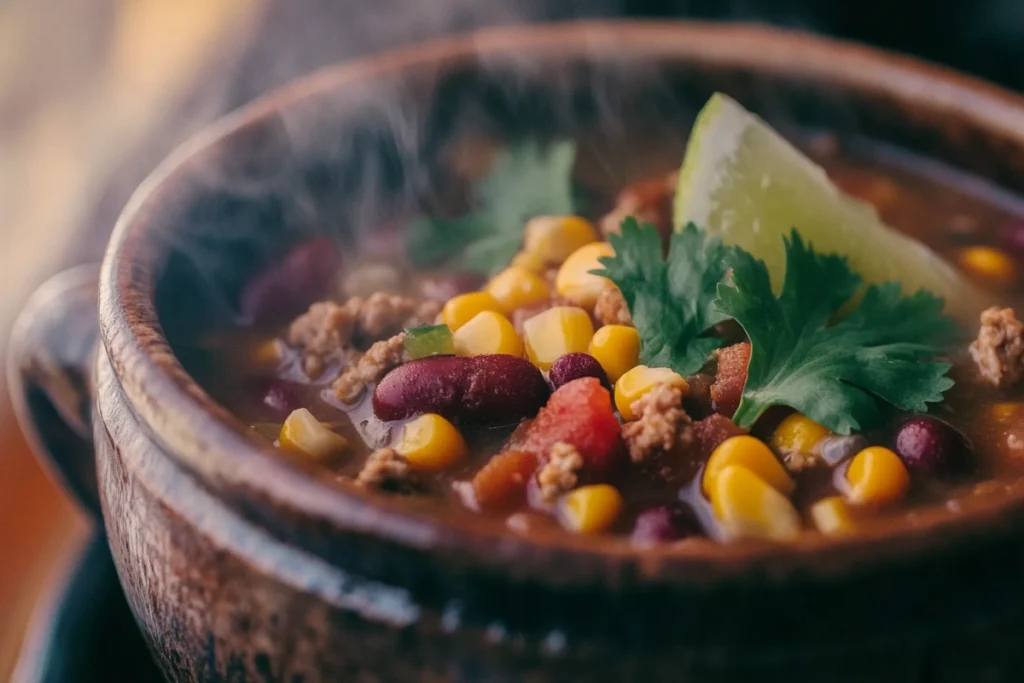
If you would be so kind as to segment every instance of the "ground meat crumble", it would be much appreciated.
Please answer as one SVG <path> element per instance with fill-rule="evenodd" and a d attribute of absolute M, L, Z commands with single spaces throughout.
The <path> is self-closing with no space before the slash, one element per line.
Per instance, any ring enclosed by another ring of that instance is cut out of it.
<path fill-rule="evenodd" d="M 334 382 L 332 387 L 337 398 L 344 403 L 354 403 L 362 394 L 368 384 L 378 382 L 385 375 L 404 361 L 404 351 L 403 344 L 404 334 L 400 333 L 388 339 L 374 343 L 356 363 L 347 367 Z"/>
<path fill-rule="evenodd" d="M 380 292 L 376 292 L 366 299 L 360 310 L 359 331 L 362 335 L 370 339 L 380 339 L 400 332 L 404 327 L 422 323 L 418 314 L 418 305 L 410 298 Z M 436 307 L 430 317 L 431 321 L 441 307 Z"/>
<path fill-rule="evenodd" d="M 405 458 L 392 448 L 382 448 L 372 452 L 355 480 L 356 484 L 365 487 L 374 488 L 397 487 L 407 480 L 410 474 L 410 467 Z"/>
<path fill-rule="evenodd" d="M 305 314 L 298 317 L 290 326 L 285 336 L 288 344 L 299 349 L 302 355 L 303 368 L 307 375 L 315 378 L 322 373 L 329 359 L 339 353 L 342 348 L 350 344 L 358 317 L 361 300 L 351 299 L 344 304 L 328 301 L 313 303 Z"/>
<path fill-rule="evenodd" d="M 594 316 L 601 325 L 621 325 L 632 326 L 633 323 L 627 303 L 620 289 L 613 286 L 604 288 L 597 299 L 594 311 Z"/>
<path fill-rule="evenodd" d="M 562 494 L 568 492 L 576 486 L 578 481 L 578 471 L 583 467 L 583 458 L 573 445 L 563 442 L 557 442 L 552 447 L 547 461 L 540 470 L 537 476 L 541 498 L 546 503 L 551 504 Z"/>
<path fill-rule="evenodd" d="M 640 418 L 622 425 L 622 434 L 632 461 L 638 463 L 645 460 L 656 451 L 669 451 L 679 447 L 687 447 L 693 443 L 694 436 L 691 420 L 682 407 L 683 392 L 679 388 L 666 383 L 657 385 L 632 405 L 632 410 Z"/>
<path fill-rule="evenodd" d="M 622 220 L 633 215 L 640 223 L 651 223 L 656 226 L 666 244 L 672 228 L 671 216 L 673 199 L 678 177 L 675 172 L 663 178 L 649 179 L 635 183 L 625 188 L 618 196 L 615 207 L 600 220 L 600 230 L 605 237 L 620 232 Z"/>
<path fill-rule="evenodd" d="M 990 307 L 980 315 L 981 326 L 977 339 L 971 343 L 969 350 L 982 378 L 997 388 L 1006 388 L 1018 382 L 1024 374 L 1024 324 L 1017 319 L 1012 308 Z"/>
<path fill-rule="evenodd" d="M 426 301 L 418 304 L 410 298 L 378 292 L 367 298 L 352 297 L 342 304 L 330 301 L 317 302 L 291 324 L 285 336 L 288 344 L 300 350 L 303 369 L 309 377 L 316 378 L 322 373 L 330 361 L 359 338 L 365 341 L 374 341 L 396 334 L 404 328 L 433 322 L 441 308 L 440 302 Z"/>

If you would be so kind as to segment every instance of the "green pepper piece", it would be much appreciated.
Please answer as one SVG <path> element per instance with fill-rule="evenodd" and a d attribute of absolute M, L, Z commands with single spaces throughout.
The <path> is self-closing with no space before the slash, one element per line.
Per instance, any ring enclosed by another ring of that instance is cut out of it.
<path fill-rule="evenodd" d="M 403 347 L 412 360 L 433 355 L 443 355 L 454 354 L 454 347 L 452 333 L 448 325 L 425 325 L 407 329 L 403 339 Z"/>

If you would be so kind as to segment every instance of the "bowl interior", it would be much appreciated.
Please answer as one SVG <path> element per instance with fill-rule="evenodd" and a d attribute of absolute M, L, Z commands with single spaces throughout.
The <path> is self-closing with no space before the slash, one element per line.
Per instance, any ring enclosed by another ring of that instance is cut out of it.
<path fill-rule="evenodd" d="M 122 353 L 144 355 L 138 378 L 125 380 L 125 391 L 169 451 L 264 524 L 308 542 L 318 553 L 330 555 L 333 541 L 320 522 L 346 536 L 366 533 L 392 541 L 451 551 L 464 565 L 499 564 L 514 554 L 522 572 L 549 578 L 552 554 L 566 553 L 576 570 L 556 580 L 605 580 L 623 576 L 686 581 L 797 568 L 844 569 L 864 552 L 887 558 L 953 544 L 997 516 L 1019 518 L 1021 492 L 1011 487 L 956 520 L 940 509 L 921 516 L 913 525 L 839 541 L 818 540 L 790 548 L 755 546 L 655 550 L 640 558 L 624 543 L 583 539 L 508 540 L 499 523 L 431 509 L 406 501 L 371 498 L 310 471 L 298 473 L 244 437 L 242 426 L 193 383 L 171 354 L 161 354 L 164 332 L 172 350 L 185 348 L 196 336 L 237 317 L 239 292 L 245 280 L 301 239 L 326 234 L 351 247 L 382 226 L 429 210 L 446 196 L 452 175 L 450 149 L 464 139 L 578 139 L 588 184 L 615 189 L 631 179 L 672 168 L 679 161 L 696 112 L 714 91 L 725 91 L 784 131 L 818 129 L 885 142 L 982 176 L 1011 191 L 1024 191 L 1024 104 L 993 87 L 910 60 L 817 38 L 754 27 L 689 24 L 585 24 L 495 31 L 430 44 L 327 70 L 249 107 L 186 146 L 141 189 L 119 224 L 108 258 L 102 302 L 108 351 L 119 323 L 131 332 Z M 183 432 L 201 430 L 208 450 L 199 458 Z M 165 389 L 167 401 L 143 400 Z"/>

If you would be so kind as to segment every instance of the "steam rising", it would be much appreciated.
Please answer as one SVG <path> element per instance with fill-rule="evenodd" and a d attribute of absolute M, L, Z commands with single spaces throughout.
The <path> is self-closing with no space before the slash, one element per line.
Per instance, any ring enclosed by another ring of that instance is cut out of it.
<path fill-rule="evenodd" d="M 216 151 L 187 161 L 190 197 L 183 202 L 166 201 L 156 213 L 172 257 L 174 291 L 165 290 L 160 309 L 196 321 L 198 301 L 210 321 L 232 316 L 244 279 L 282 257 L 284 245 L 324 233 L 340 241 L 350 258 L 362 235 L 430 208 L 466 202 L 468 184 L 453 175 L 448 155 L 454 143 L 467 140 L 562 139 L 589 133 L 593 139 L 586 162 L 590 174 L 622 180 L 626 121 L 649 123 L 648 134 L 660 137 L 659 145 L 679 151 L 695 107 L 685 104 L 649 65 L 627 61 L 579 62 L 512 51 L 479 54 L 453 71 L 450 64 L 421 63 L 291 104 L 269 119 L 230 136 Z M 587 40 L 607 47 L 615 36 L 596 30 Z M 437 19 L 421 28 L 426 31 L 453 23 Z M 518 22 L 523 14 L 510 10 L 500 16 Z M 459 2 L 454 5 L 471 14 L 471 3 Z"/>

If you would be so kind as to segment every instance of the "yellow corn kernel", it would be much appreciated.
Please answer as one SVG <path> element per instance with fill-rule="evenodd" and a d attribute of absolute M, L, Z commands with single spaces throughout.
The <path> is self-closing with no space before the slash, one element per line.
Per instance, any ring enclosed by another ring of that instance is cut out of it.
<path fill-rule="evenodd" d="M 577 488 L 564 495 L 559 506 L 560 518 L 564 527 L 572 532 L 584 534 L 600 532 L 608 528 L 616 521 L 623 507 L 622 495 L 613 487 L 607 484 L 597 484 Z"/>
<path fill-rule="evenodd" d="M 582 309 L 570 306 L 557 306 L 542 312 L 526 320 L 523 324 L 523 329 L 527 356 L 540 370 L 548 370 L 558 357 L 573 352 L 586 352 L 594 333 L 591 317 Z"/>
<path fill-rule="evenodd" d="M 774 431 L 770 439 L 770 445 L 779 454 L 798 453 L 812 453 L 819 442 L 824 438 L 833 434 L 830 430 L 800 413 L 795 413 L 785 418 Z"/>
<path fill-rule="evenodd" d="M 622 325 L 605 325 L 596 331 L 591 341 L 588 351 L 599 362 L 606 373 L 610 382 L 615 383 L 623 374 L 637 366 L 639 360 L 640 344 L 639 334 L 634 327 Z"/>
<path fill-rule="evenodd" d="M 535 273 L 542 273 L 546 270 L 547 266 L 544 260 L 540 255 L 531 252 L 523 251 L 519 251 L 512 260 L 511 266 L 520 267 Z"/>
<path fill-rule="evenodd" d="M 503 313 L 510 314 L 516 309 L 534 306 L 548 301 L 550 297 L 550 289 L 547 281 L 536 273 L 518 266 L 511 266 L 491 279 L 486 288 L 486 292 L 492 295 L 498 302 Z"/>
<path fill-rule="evenodd" d="M 1024 404 L 1016 402 L 999 402 L 994 404 L 990 408 L 990 413 L 992 418 L 996 421 L 1001 423 L 1005 423 L 1014 419 L 1024 413 Z"/>
<path fill-rule="evenodd" d="M 855 503 L 879 506 L 895 502 L 903 498 L 909 490 L 910 478 L 907 469 L 896 453 L 885 447 L 875 446 L 864 449 L 853 458 L 846 472 L 846 480 L 850 486 L 846 494 L 848 499 Z"/>
<path fill-rule="evenodd" d="M 283 355 L 282 343 L 276 338 L 261 342 L 252 347 L 249 354 L 251 362 L 256 366 L 260 368 L 274 368 L 281 362 Z"/>
<path fill-rule="evenodd" d="M 420 416 L 407 423 L 402 429 L 394 447 L 397 452 L 405 457 L 411 467 L 416 470 L 432 472 L 443 470 L 461 461 L 468 453 L 467 444 L 455 426 L 440 415 L 428 413 Z"/>
<path fill-rule="evenodd" d="M 855 529 L 856 524 L 853 512 L 848 504 L 842 497 L 835 496 L 826 498 L 811 505 L 810 514 L 811 519 L 818 531 L 828 535 L 847 533 Z"/>
<path fill-rule="evenodd" d="M 988 280 L 1002 284 L 1012 284 L 1017 278 L 1017 269 L 1014 260 L 1004 252 L 989 246 L 972 246 L 963 250 L 960 255 L 960 260 L 963 267 L 975 274 Z"/>
<path fill-rule="evenodd" d="M 727 540 L 750 539 L 775 540 L 788 540 L 798 535 L 801 527 L 800 516 L 790 501 L 773 486 L 745 467 L 737 465 L 731 465 L 721 470 L 715 478 L 710 497 L 714 513 Z"/>
<path fill-rule="evenodd" d="M 601 291 L 612 284 L 608 279 L 589 272 L 603 267 L 597 259 L 607 256 L 614 256 L 614 251 L 608 242 L 594 242 L 579 248 L 569 256 L 558 270 L 555 283 L 557 293 L 571 302 L 589 310 L 593 308 Z"/>
<path fill-rule="evenodd" d="M 447 325 L 454 332 L 482 311 L 501 311 L 501 304 L 488 292 L 469 292 L 452 298 L 444 306 L 441 314 L 442 322 Z"/>
<path fill-rule="evenodd" d="M 535 254 L 548 263 L 559 264 L 581 247 L 597 241 L 597 233 L 589 221 L 579 216 L 540 216 L 532 219 L 526 224 L 524 242 L 525 251 Z"/>
<path fill-rule="evenodd" d="M 462 356 L 473 356 L 487 354 L 503 354 L 523 356 L 523 343 L 511 322 L 503 315 L 494 311 L 482 311 L 453 334 L 453 341 L 456 354 Z"/>
<path fill-rule="evenodd" d="M 729 437 L 715 448 L 706 465 L 702 483 L 704 493 L 710 496 L 715 488 L 716 480 L 727 467 L 740 466 L 751 471 L 785 496 L 790 496 L 797 486 L 775 455 L 764 443 L 755 437 L 747 435 Z"/>
<path fill-rule="evenodd" d="M 677 387 L 686 395 L 689 391 L 689 385 L 683 377 L 668 368 L 652 368 L 642 365 L 637 365 L 621 375 L 615 383 L 614 390 L 614 396 L 615 404 L 623 420 L 630 421 L 639 417 L 632 412 L 632 405 L 657 385 L 667 383 Z"/>
<path fill-rule="evenodd" d="M 312 415 L 308 409 L 302 408 L 294 410 L 287 418 L 280 429 L 278 439 L 281 448 L 293 452 L 306 454 L 318 460 L 327 460 L 344 452 L 348 446 L 347 440 L 342 436 L 330 430 Z"/>

